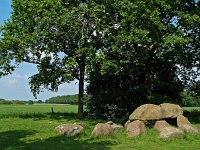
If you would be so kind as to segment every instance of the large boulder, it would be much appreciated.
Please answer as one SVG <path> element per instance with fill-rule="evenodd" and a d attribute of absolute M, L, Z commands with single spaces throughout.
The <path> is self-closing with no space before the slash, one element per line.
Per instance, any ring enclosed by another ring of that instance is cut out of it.
<path fill-rule="evenodd" d="M 154 129 L 160 132 L 166 127 L 171 127 L 171 125 L 164 120 L 159 120 L 161 121 L 157 121 L 154 126 Z"/>
<path fill-rule="evenodd" d="M 181 107 L 179 105 L 167 103 L 164 103 L 160 105 L 162 113 L 162 118 L 175 118 L 179 116 L 179 115 L 183 115 L 183 111 Z"/>
<path fill-rule="evenodd" d="M 92 132 L 92 136 L 96 136 L 94 137 L 101 136 L 105 136 L 112 135 L 114 131 L 114 129 L 110 126 L 112 125 L 108 124 L 98 123 L 95 127 Z"/>
<path fill-rule="evenodd" d="M 131 121 L 136 120 L 145 120 L 143 121 L 150 120 L 158 120 L 162 119 L 162 115 L 160 106 L 152 104 L 146 104 L 142 105 L 136 109 L 135 110 L 129 117 L 130 122 Z"/>
<path fill-rule="evenodd" d="M 73 137 L 83 132 L 84 130 L 84 129 L 81 125 L 69 124 L 61 124 L 63 125 L 59 125 L 59 126 L 55 128 L 55 130 L 57 133 L 66 135 L 68 137 Z"/>
<path fill-rule="evenodd" d="M 188 119 L 182 115 L 181 115 L 177 117 L 177 124 L 179 128 L 186 132 L 195 133 L 199 133 L 199 129 L 190 123 Z"/>
<path fill-rule="evenodd" d="M 168 139 L 179 138 L 184 137 L 184 132 L 180 129 L 172 127 L 165 127 L 165 128 L 161 130 L 160 134 L 160 138 L 163 139 Z"/>
<path fill-rule="evenodd" d="M 147 130 L 145 126 L 144 122 L 137 120 L 135 121 L 134 121 L 128 124 L 126 129 L 128 136 L 135 136 L 146 135 L 147 134 Z"/>

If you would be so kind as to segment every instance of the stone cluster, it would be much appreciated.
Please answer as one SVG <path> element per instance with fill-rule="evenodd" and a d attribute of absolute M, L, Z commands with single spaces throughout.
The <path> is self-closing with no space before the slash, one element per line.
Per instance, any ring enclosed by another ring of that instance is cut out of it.
<path fill-rule="evenodd" d="M 173 138 L 182 137 L 184 136 L 185 132 L 196 133 L 200 132 L 198 128 L 191 124 L 187 118 L 183 116 L 183 112 L 182 108 L 178 105 L 167 103 L 166 103 L 159 105 L 149 104 L 145 104 L 139 107 L 129 116 L 129 120 L 126 122 L 125 127 L 128 135 L 131 136 L 146 135 L 147 133 L 145 125 L 148 121 L 156 121 L 155 126 L 154 124 L 154 129 L 160 132 L 160 138 L 163 139 L 169 139 Z M 170 125 L 166 120 L 166 119 L 170 119 L 168 118 L 175 118 L 177 123 L 177 128 Z"/>
<path fill-rule="evenodd" d="M 159 105 L 149 104 L 145 104 L 141 106 L 134 110 L 132 114 L 129 116 L 129 120 L 125 123 L 124 127 L 121 125 L 116 124 L 111 121 L 109 121 L 106 123 L 98 123 L 94 128 L 92 132 L 92 136 L 96 137 L 101 136 L 107 136 L 111 135 L 117 131 L 121 129 L 125 129 L 129 137 L 130 136 L 131 137 L 143 135 L 147 135 L 147 129 L 145 124 L 149 122 L 150 121 L 155 121 L 154 129 L 160 133 L 159 137 L 162 139 L 170 139 L 184 136 L 186 132 L 195 133 L 199 133 L 199 129 L 190 123 L 188 119 L 187 118 L 183 116 L 183 112 L 182 108 L 178 105 L 167 103 L 166 103 Z M 55 130 L 57 133 L 66 135 L 68 137 L 72 137 L 77 135 L 83 133 L 84 129 L 84 125 L 75 123 L 76 124 L 63 124 L 55 128 Z M 174 127 L 166 121 L 166 119 L 172 118 L 176 119 L 177 127 Z"/>

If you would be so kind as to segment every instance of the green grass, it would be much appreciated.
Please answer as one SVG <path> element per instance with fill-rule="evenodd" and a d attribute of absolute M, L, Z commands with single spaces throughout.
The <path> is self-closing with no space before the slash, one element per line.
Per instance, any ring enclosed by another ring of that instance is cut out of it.
<path fill-rule="evenodd" d="M 139 137 L 132 138 L 128 137 L 124 131 L 119 132 L 110 137 L 95 138 L 91 137 L 91 133 L 96 123 L 101 122 L 106 122 L 101 120 L 87 120 L 89 119 L 78 120 L 72 112 L 77 112 L 77 106 L 65 105 L 34 105 L 20 106 L 22 105 L 14 106 L 6 106 L 0 105 L 0 150 L 48 150 L 91 150 L 150 150 L 148 149 L 155 150 L 200 150 L 200 134 L 186 134 L 185 138 L 166 141 L 161 140 L 158 138 L 159 134 L 152 129 L 148 129 L 148 135 Z M 84 134 L 78 137 L 72 138 L 68 138 L 64 136 L 56 134 L 54 131 L 54 128 L 62 123 L 73 123 L 76 122 L 83 123 L 86 129 Z M 55 114 L 51 114 L 51 107 L 54 107 Z M 200 122 L 196 122 L 195 126 L 200 127 Z M 28 117 L 21 115 L 22 114 L 29 114 Z M 12 117 L 5 117 L 11 114 L 12 114 Z M 70 113 L 65 113 L 69 111 Z M 39 116 L 43 114 L 43 116 Z M 37 115 L 34 114 L 41 114 Z"/>
<path fill-rule="evenodd" d="M 0 118 L 17 117 L 23 117 L 21 118 L 28 116 L 35 116 L 45 116 L 52 113 L 52 109 L 53 107 L 53 111 L 57 113 L 67 113 L 65 112 L 72 113 L 77 113 L 77 105 L 71 105 L 53 104 L 37 104 L 35 105 L 0 105 Z"/>

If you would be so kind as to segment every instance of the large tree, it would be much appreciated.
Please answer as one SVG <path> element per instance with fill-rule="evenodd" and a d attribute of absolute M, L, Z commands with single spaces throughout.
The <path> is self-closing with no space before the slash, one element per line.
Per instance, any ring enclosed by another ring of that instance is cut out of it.
<path fill-rule="evenodd" d="M 97 61 L 94 70 L 90 77 L 90 83 L 88 91 L 92 97 L 88 108 L 98 115 L 105 116 L 109 116 L 110 109 L 107 109 L 111 106 L 117 106 L 132 111 L 134 107 L 143 103 L 151 103 L 174 102 L 178 103 L 180 99 L 180 93 L 183 89 L 183 85 L 187 84 L 195 78 L 196 78 L 199 73 L 199 69 L 200 65 L 199 61 L 200 55 L 200 47 L 199 43 L 200 33 L 200 4 L 199 0 L 177 0 L 173 1 L 153 0 L 123 0 L 121 1 L 111 0 L 100 8 L 104 9 L 96 13 L 100 16 L 104 15 L 106 19 L 100 21 L 98 26 L 102 33 L 103 37 L 102 44 L 105 47 L 99 50 L 99 61 Z M 102 99 L 102 104 L 97 100 Z M 107 114 L 102 112 L 102 110 L 107 111 Z M 106 104 L 111 105 L 106 108 Z"/>
<path fill-rule="evenodd" d="M 78 115 L 81 119 L 83 116 L 83 104 L 84 82 L 87 66 L 89 66 L 91 61 L 95 54 L 95 39 L 96 39 L 94 18 L 92 8 L 93 4 L 88 0 L 16 0 L 12 0 L 12 14 L 10 19 L 5 22 L 1 29 L 2 36 L 0 42 L 0 75 L 6 75 L 11 73 L 22 62 L 26 62 L 36 64 L 38 69 L 38 73 L 30 77 L 30 82 L 31 90 L 35 96 L 45 88 L 53 91 L 57 91 L 59 85 L 63 83 L 72 81 L 76 79 L 79 81 L 79 86 Z"/>

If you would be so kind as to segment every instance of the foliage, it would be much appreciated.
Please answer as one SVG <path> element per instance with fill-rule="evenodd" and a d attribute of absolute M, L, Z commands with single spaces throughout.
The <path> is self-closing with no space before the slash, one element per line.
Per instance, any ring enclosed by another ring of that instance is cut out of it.
<path fill-rule="evenodd" d="M 75 95 L 70 95 L 62 96 L 58 96 L 50 98 L 47 100 L 46 99 L 46 103 L 55 104 L 76 104 L 77 106 L 78 102 L 78 95 L 77 94 Z"/>
<path fill-rule="evenodd" d="M 182 106 L 187 107 L 199 107 L 200 105 L 200 97 L 195 94 L 196 93 L 183 92 L 181 93 L 182 101 Z"/>
<path fill-rule="evenodd" d="M 13 0 L 13 12 L 10 20 L 6 21 L 1 29 L 2 33 L 2 38 L 0 41 L 0 75 L 6 75 L 10 73 L 23 61 L 36 64 L 38 69 L 38 73 L 30 77 L 31 90 L 35 95 L 45 89 L 57 91 L 60 84 L 74 80 L 79 80 L 79 88 L 78 113 L 80 117 L 83 117 L 83 102 L 84 84 L 85 74 L 88 78 L 90 83 L 88 90 L 92 98 L 88 102 L 88 111 L 95 116 L 117 118 L 122 115 L 126 115 L 124 112 L 128 113 L 138 105 L 144 103 L 152 103 L 171 102 L 180 103 L 180 94 L 183 90 L 184 86 L 189 85 L 199 74 L 200 20 L 200 0 L 179 0 L 171 1 L 153 0 L 155 1 L 137 0 L 133 1 L 127 0 L 103 0 L 99 1 L 83 0 L 68 1 L 62 0 Z"/>
<path fill-rule="evenodd" d="M 34 104 L 35 103 L 31 100 L 29 100 L 28 103 L 30 105 Z"/>
<path fill-rule="evenodd" d="M 88 79 L 89 83 L 88 92 L 91 96 L 91 100 L 88 101 L 88 112 L 94 117 L 109 118 L 113 115 L 118 118 L 132 112 L 136 106 L 146 103 L 155 103 L 157 104 L 165 102 L 181 103 L 181 99 L 180 94 L 183 90 L 185 86 L 189 85 L 197 76 L 199 72 L 199 42 L 200 28 L 199 1 L 192 0 L 162 1 L 158 0 L 152 1 L 137 0 L 133 2 L 128 0 L 119 1 L 111 0 L 103 5 L 100 5 L 97 14 L 98 18 L 104 15 L 106 19 L 99 20 L 99 33 L 103 33 L 101 43 L 104 47 L 99 50 L 99 54 L 97 59 L 93 66 L 93 70 Z M 111 111 L 109 108 L 114 108 L 118 108 Z"/>
<path fill-rule="evenodd" d="M 44 88 L 53 91 L 57 91 L 59 85 L 76 79 L 79 80 L 79 98 L 78 105 L 79 103 L 78 113 L 80 117 L 83 117 L 83 103 L 84 81 L 86 70 L 90 64 L 91 60 L 95 54 L 95 37 L 93 33 L 95 29 L 95 25 L 91 1 L 81 1 L 77 0 L 73 1 L 53 0 L 52 1 L 46 0 L 34 1 L 36 0 L 12 0 L 12 8 L 13 10 L 11 18 L 5 22 L 5 24 L 1 27 L 2 37 L 0 41 L 0 76 L 9 74 L 23 61 L 30 63 L 36 64 L 39 72 L 30 77 L 30 83 L 31 90 L 35 96 L 40 92 L 42 92 Z"/>

